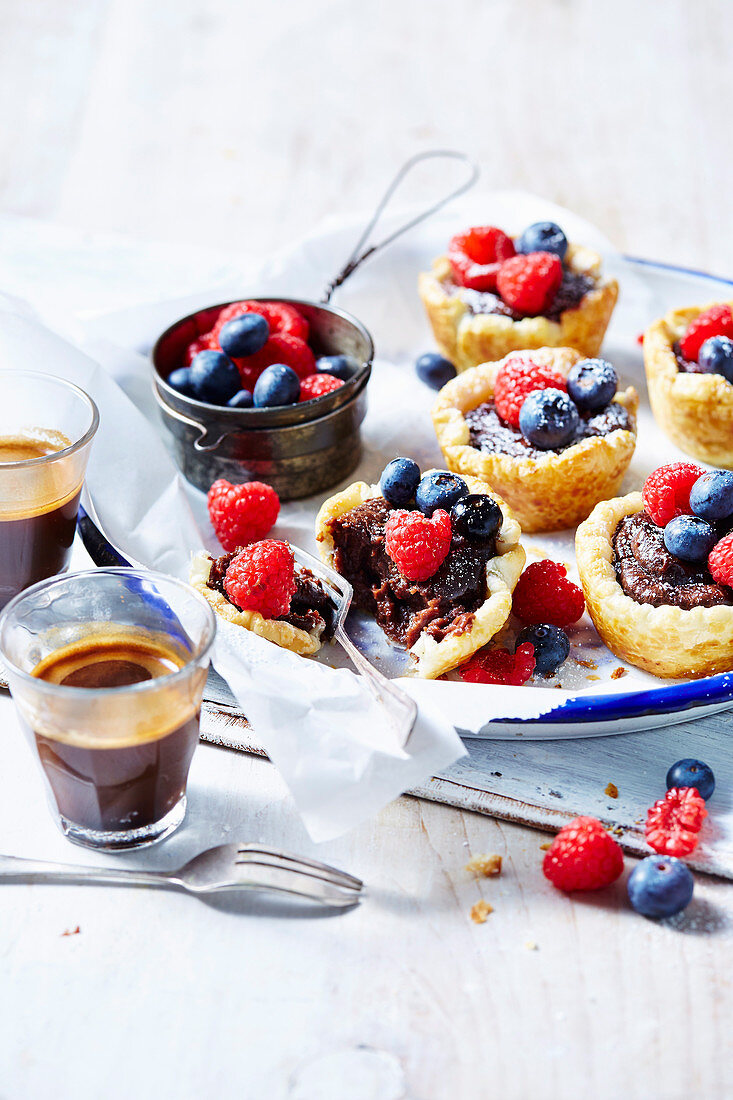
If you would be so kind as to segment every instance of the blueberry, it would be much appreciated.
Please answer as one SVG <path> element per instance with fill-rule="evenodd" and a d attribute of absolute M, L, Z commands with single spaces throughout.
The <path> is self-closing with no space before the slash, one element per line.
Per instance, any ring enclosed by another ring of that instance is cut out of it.
<path fill-rule="evenodd" d="M 426 516 L 431 516 L 436 509 L 443 509 L 449 512 L 457 501 L 468 494 L 468 489 L 464 480 L 452 473 L 442 471 L 427 474 L 421 479 L 415 494 L 415 499 L 418 507 Z"/>
<path fill-rule="evenodd" d="M 248 390 L 242 389 L 232 397 L 228 402 L 228 407 L 241 409 L 251 408 L 253 405 L 253 394 Z"/>
<path fill-rule="evenodd" d="M 503 524 L 503 515 L 500 507 L 490 496 L 478 494 L 470 494 L 461 498 L 452 508 L 451 515 L 454 528 L 461 534 L 478 539 L 485 540 L 494 539 Z"/>
<path fill-rule="evenodd" d="M 694 887 L 694 879 L 687 866 L 676 857 L 652 855 L 641 861 L 634 869 L 629 878 L 627 888 L 631 904 L 636 911 L 647 917 L 669 917 L 679 912 L 687 906 L 692 898 Z"/>
<path fill-rule="evenodd" d="M 574 403 L 566 393 L 557 389 L 549 388 L 531 393 L 524 401 L 520 409 L 519 424 L 522 433 L 528 441 L 541 450 L 549 450 L 561 447 L 570 441 L 577 429 L 579 422 L 578 410 Z"/>
<path fill-rule="evenodd" d="M 674 518 L 668 522 L 664 529 L 664 543 L 668 551 L 677 558 L 687 562 L 700 562 L 705 561 L 719 537 L 716 531 L 710 523 L 695 516 L 683 515 Z"/>
<path fill-rule="evenodd" d="M 520 632 L 517 639 L 517 645 L 528 643 L 532 644 L 534 648 L 535 670 L 541 674 L 546 675 L 554 673 L 567 658 L 570 651 L 570 644 L 568 636 L 564 630 L 556 626 L 547 624 L 525 626 Z"/>
<path fill-rule="evenodd" d="M 316 372 L 321 373 L 328 374 L 345 381 L 349 380 L 360 366 L 360 362 L 354 357 L 342 354 L 337 355 L 323 356 L 316 360 Z"/>
<path fill-rule="evenodd" d="M 394 459 L 383 469 L 379 484 L 380 490 L 386 501 L 396 507 L 403 507 L 409 503 L 414 496 L 420 481 L 420 469 L 415 462 L 407 458 L 398 457 Z"/>
<path fill-rule="evenodd" d="M 550 222 L 538 222 L 531 225 L 526 229 L 515 242 L 516 252 L 525 254 L 533 252 L 542 251 L 553 253 L 563 260 L 567 251 L 568 243 L 566 236 L 557 224 Z"/>
<path fill-rule="evenodd" d="M 265 369 L 256 381 L 253 392 L 253 403 L 255 408 L 262 408 L 288 405 L 297 403 L 300 393 L 300 382 L 296 373 L 288 366 L 281 364 L 273 364 Z"/>
<path fill-rule="evenodd" d="M 721 374 L 728 382 L 733 382 L 733 340 L 725 336 L 718 336 L 707 339 L 701 346 L 698 358 L 698 365 L 703 372 Z"/>
<path fill-rule="evenodd" d="M 733 516 L 733 471 L 716 469 L 705 473 L 699 477 L 694 484 L 690 493 L 690 506 L 693 513 L 703 519 L 713 522 L 726 519 Z"/>
<path fill-rule="evenodd" d="M 192 361 L 190 368 L 190 378 L 195 397 L 202 401 L 223 406 L 241 387 L 241 379 L 236 366 L 226 354 L 213 350 L 205 350 L 198 353 Z"/>
<path fill-rule="evenodd" d="M 449 360 L 437 353 L 427 352 L 418 357 L 415 364 L 416 373 L 421 380 L 430 387 L 439 391 L 446 383 L 456 376 L 456 369 Z"/>
<path fill-rule="evenodd" d="M 617 390 L 618 378 L 614 367 L 604 359 L 586 359 L 574 364 L 567 377 L 567 391 L 579 410 L 591 412 L 598 412 L 611 402 Z"/>
<path fill-rule="evenodd" d="M 674 763 L 667 772 L 666 781 L 667 789 L 683 787 L 695 787 L 702 798 L 707 801 L 713 794 L 715 787 L 715 779 L 713 771 L 707 764 L 695 759 L 685 758 Z"/>
<path fill-rule="evenodd" d="M 240 358 L 254 354 L 264 346 L 269 336 L 269 326 L 267 320 L 258 313 L 246 313 L 224 324 L 219 334 L 219 342 L 222 349 L 228 356 Z"/>
<path fill-rule="evenodd" d="M 191 380 L 190 368 L 179 368 L 172 371 L 167 379 L 168 385 L 178 392 L 189 397 L 193 397 L 194 393 Z"/>

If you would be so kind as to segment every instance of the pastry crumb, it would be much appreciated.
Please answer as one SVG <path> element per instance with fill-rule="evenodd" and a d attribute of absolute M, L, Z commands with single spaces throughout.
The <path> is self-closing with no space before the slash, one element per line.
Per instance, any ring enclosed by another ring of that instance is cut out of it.
<path fill-rule="evenodd" d="M 470 916 L 472 921 L 477 924 L 481 924 L 485 923 L 488 915 L 494 911 L 492 906 L 484 900 L 482 898 L 480 901 L 474 904 L 470 911 Z"/>
<path fill-rule="evenodd" d="M 546 851 L 550 850 L 552 846 L 552 842 L 546 842 L 540 845 L 540 850 Z"/>
<path fill-rule="evenodd" d="M 81 931 L 79 924 L 73 929 L 68 929 L 61 933 L 61 937 L 68 937 L 78 935 L 82 932 Z"/>
<path fill-rule="evenodd" d="M 502 867 L 502 856 L 494 854 L 481 854 L 473 856 L 465 866 L 465 870 L 478 876 L 491 877 L 501 875 Z"/>
<path fill-rule="evenodd" d="M 604 793 L 609 797 L 615 799 L 619 798 L 619 792 L 617 787 L 613 782 L 609 782 L 605 788 Z"/>
<path fill-rule="evenodd" d="M 585 678 L 589 681 L 598 681 L 602 678 L 601 677 L 595 674 L 590 674 Z"/>
<path fill-rule="evenodd" d="M 577 657 L 573 658 L 577 664 L 584 668 L 594 670 L 598 670 L 598 665 L 594 660 L 590 659 L 584 659 Z"/>
<path fill-rule="evenodd" d="M 627 674 L 627 670 L 621 666 L 617 666 L 612 672 L 611 675 L 611 679 L 615 680 L 621 678 Z"/>
<path fill-rule="evenodd" d="M 535 951 L 539 950 L 538 945 L 535 941 L 530 940 L 525 942 L 525 948 L 530 951 Z"/>
<path fill-rule="evenodd" d="M 625 830 L 622 826 L 618 825 L 609 831 L 614 835 L 618 837 L 621 837 L 625 835 Z"/>

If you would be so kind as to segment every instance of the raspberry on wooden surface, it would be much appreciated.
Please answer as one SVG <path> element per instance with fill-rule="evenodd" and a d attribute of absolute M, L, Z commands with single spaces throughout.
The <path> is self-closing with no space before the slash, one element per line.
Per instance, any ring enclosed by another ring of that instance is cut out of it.
<path fill-rule="evenodd" d="M 498 371 L 494 388 L 494 400 L 497 411 L 503 420 L 515 427 L 519 427 L 519 414 L 525 398 L 531 393 L 545 388 L 566 389 L 566 381 L 563 375 L 551 367 L 534 363 L 530 357 L 517 355 L 509 357 Z"/>
<path fill-rule="evenodd" d="M 705 471 L 695 464 L 688 462 L 677 462 L 661 466 L 646 478 L 642 492 L 643 507 L 657 526 L 665 527 L 668 522 L 677 516 L 691 514 L 690 493 L 694 484 Z"/>
<path fill-rule="evenodd" d="M 705 802 L 695 787 L 669 789 L 664 798 L 655 802 L 648 812 L 645 831 L 647 844 L 655 851 L 661 854 L 680 857 L 690 854 L 696 847 L 699 839 L 698 835 L 707 814 Z"/>
<path fill-rule="evenodd" d="M 213 483 L 208 493 L 207 500 L 210 518 L 218 539 L 224 549 L 229 552 L 265 536 L 276 522 L 280 506 L 278 495 L 272 487 L 262 482 L 250 482 L 235 486 L 223 478 Z"/>
<path fill-rule="evenodd" d="M 521 575 L 514 591 L 512 609 L 515 615 L 525 623 L 536 624 L 549 624 L 559 627 L 565 627 L 579 620 L 584 612 L 585 602 L 582 589 L 567 578 L 567 570 L 564 565 L 545 559 L 530 564 Z"/>
<path fill-rule="evenodd" d="M 224 589 L 230 601 L 243 611 L 258 612 L 266 618 L 277 618 L 288 614 L 292 597 L 296 589 L 294 557 L 292 549 L 287 543 L 277 540 L 263 540 L 243 549 L 229 564 L 224 579 Z"/>
<path fill-rule="evenodd" d="M 435 574 L 449 552 L 452 538 L 451 518 L 445 510 L 437 509 L 430 518 L 417 511 L 409 511 L 398 509 L 392 512 L 387 522 L 385 532 L 385 545 L 388 556 L 393 560 L 404 577 L 414 581 L 425 581 Z"/>
<path fill-rule="evenodd" d="M 567 892 L 579 890 L 594 890 L 612 884 L 623 872 L 623 855 L 620 845 L 611 837 L 598 819 L 582 815 L 565 825 L 556 836 L 543 860 L 543 874 L 558 888 Z"/>

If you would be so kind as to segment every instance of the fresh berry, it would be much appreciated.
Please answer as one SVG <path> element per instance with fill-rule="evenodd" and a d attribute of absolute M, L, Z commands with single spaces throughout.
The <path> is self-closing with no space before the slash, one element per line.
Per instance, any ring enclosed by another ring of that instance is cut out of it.
<path fill-rule="evenodd" d="M 220 347 L 226 354 L 233 358 L 242 358 L 253 354 L 261 349 L 268 340 L 270 333 L 269 326 L 266 319 L 258 313 L 246 313 L 224 324 L 221 328 L 218 335 Z"/>
<path fill-rule="evenodd" d="M 296 337 L 281 333 L 276 333 L 269 338 L 261 350 L 247 357 L 236 360 L 242 376 L 242 383 L 246 385 L 244 371 L 250 372 L 257 378 L 267 367 L 276 364 L 288 365 L 301 379 L 315 372 L 315 357 L 309 346 L 303 341 Z"/>
<path fill-rule="evenodd" d="M 401 508 L 407 505 L 413 499 L 420 480 L 420 470 L 417 464 L 410 459 L 399 457 L 389 462 L 382 472 L 379 484 L 380 491 L 387 502 L 395 507 Z"/>
<path fill-rule="evenodd" d="M 677 516 L 691 513 L 690 500 L 691 489 L 703 472 L 701 468 L 689 462 L 674 462 L 660 467 L 647 477 L 642 490 L 643 507 L 656 525 L 664 528 L 668 522 Z"/>
<path fill-rule="evenodd" d="M 671 766 L 667 773 L 666 780 L 667 789 L 692 787 L 697 789 L 698 793 L 705 801 L 709 800 L 715 790 L 715 779 L 713 771 L 706 763 L 690 758 L 684 758 Z"/>
<path fill-rule="evenodd" d="M 501 230 L 492 226 L 475 227 L 453 237 L 448 245 L 448 257 L 456 283 L 474 290 L 496 292 L 497 287 L 497 276 L 502 262 L 515 255 L 515 247 L 510 237 Z"/>
<path fill-rule="evenodd" d="M 224 405 L 241 387 L 241 380 L 236 365 L 221 351 L 205 350 L 196 355 L 190 367 L 190 382 L 195 396 L 198 400 L 217 405 Z"/>
<path fill-rule="evenodd" d="M 212 349 L 219 350 L 218 341 L 212 331 L 201 335 L 187 347 L 185 357 L 186 365 L 189 367 L 195 357 L 200 351 Z"/>
<path fill-rule="evenodd" d="M 664 799 L 658 800 L 648 811 L 645 831 L 647 844 L 655 851 L 661 854 L 676 856 L 684 856 L 689 854 L 697 847 L 699 831 L 707 814 L 704 801 L 695 787 L 669 789 Z"/>
<path fill-rule="evenodd" d="M 562 281 L 563 272 L 562 263 L 558 256 L 548 252 L 535 252 L 528 255 L 519 255 L 507 260 L 502 264 L 497 277 L 497 289 L 505 303 L 520 313 L 531 316 L 542 314 L 545 309 L 549 308 Z"/>
<path fill-rule="evenodd" d="M 519 423 L 520 430 L 526 439 L 539 449 L 548 450 L 559 448 L 570 442 L 579 427 L 579 416 L 577 408 L 569 396 L 562 390 L 550 388 L 530 394 L 524 401 L 520 410 Z"/>
<path fill-rule="evenodd" d="M 342 387 L 344 384 L 343 380 L 331 375 L 323 373 L 306 376 L 300 383 L 300 402 L 312 400 L 325 395 Z"/>
<path fill-rule="evenodd" d="M 579 890 L 594 890 L 610 885 L 620 876 L 623 870 L 623 854 L 620 846 L 608 833 L 597 819 L 585 816 L 576 818 L 563 827 L 555 837 L 543 860 L 543 874 L 558 888 L 567 892 Z"/>
<path fill-rule="evenodd" d="M 733 314 L 730 307 L 724 304 L 718 304 L 700 314 L 688 327 L 685 333 L 679 342 L 682 354 L 686 360 L 697 362 L 701 346 L 709 339 L 716 336 L 725 336 L 733 338 Z"/>
<path fill-rule="evenodd" d="M 567 379 L 567 391 L 581 412 L 597 412 L 606 407 L 616 394 L 618 379 L 615 369 L 608 361 L 600 359 L 586 359 L 577 363 L 570 369 Z"/>
<path fill-rule="evenodd" d="M 722 538 L 714 547 L 708 557 L 708 567 L 713 579 L 716 583 L 733 587 L 733 532 Z"/>
<path fill-rule="evenodd" d="M 560 628 L 551 624 L 536 624 L 525 626 L 518 635 L 518 644 L 530 643 L 534 648 L 534 652 L 536 671 L 543 675 L 553 674 L 566 660 L 570 651 L 570 643 L 566 632 Z"/>
<path fill-rule="evenodd" d="M 520 686 L 527 682 L 531 676 L 535 666 L 533 647 L 528 644 L 518 646 L 514 655 L 502 647 L 483 652 L 476 653 L 460 670 L 462 681 L 472 683 L 497 684 Z"/>
<path fill-rule="evenodd" d="M 653 918 L 670 917 L 687 907 L 693 895 L 694 880 L 689 868 L 681 861 L 673 857 L 656 855 L 647 857 L 636 866 L 629 877 L 627 888 L 629 899 L 633 908 L 642 915 Z"/>
<path fill-rule="evenodd" d="M 464 496 L 453 505 L 451 515 L 454 527 L 457 532 L 465 536 L 484 541 L 489 541 L 495 539 L 503 523 L 503 514 L 499 505 L 490 496 L 483 494 L 470 494 Z"/>
<path fill-rule="evenodd" d="M 718 535 L 715 529 L 706 521 L 695 516 L 682 515 L 674 518 L 664 528 L 664 543 L 669 553 L 682 560 L 689 562 L 699 562 L 704 561 L 718 540 Z"/>
<path fill-rule="evenodd" d="M 689 494 L 689 506 L 693 514 L 710 522 L 714 522 L 727 519 L 733 515 L 733 471 L 717 469 L 703 473 L 694 483 Z"/>
<path fill-rule="evenodd" d="M 421 478 L 415 494 L 416 504 L 422 513 L 429 516 L 438 508 L 450 511 L 454 504 L 462 497 L 467 495 L 468 489 L 464 480 L 455 474 L 444 471 L 439 471 L 427 474 Z"/>
<path fill-rule="evenodd" d="M 514 590 L 512 611 L 523 623 L 536 624 L 550 624 L 561 627 L 565 627 L 579 620 L 583 614 L 585 603 L 582 589 L 567 578 L 567 571 L 564 565 L 545 559 L 530 564 L 521 575 Z"/>
<path fill-rule="evenodd" d="M 179 393 L 192 398 L 194 394 L 191 378 L 190 368 L 179 368 L 173 370 L 169 375 L 167 379 L 168 385 Z"/>
<path fill-rule="evenodd" d="M 719 336 L 710 338 L 704 342 L 700 350 L 698 362 L 701 370 L 707 373 L 715 373 L 722 376 L 729 382 L 733 382 L 733 339 L 726 336 Z"/>
<path fill-rule="evenodd" d="M 566 386 L 565 378 L 551 367 L 537 364 L 530 359 L 518 356 L 510 356 L 499 369 L 494 386 L 494 400 L 497 412 L 502 419 L 516 428 L 519 424 L 519 413 L 525 398 L 535 391 L 550 388 L 564 390 Z"/>
<path fill-rule="evenodd" d="M 343 381 L 349 380 L 356 372 L 359 369 L 360 363 L 355 357 L 344 354 L 339 354 L 335 355 L 323 356 L 316 360 L 315 368 L 317 373 L 322 374 L 330 375 Z"/>
<path fill-rule="evenodd" d="M 295 307 L 283 302 L 247 300 L 231 304 L 220 311 L 213 331 L 217 338 L 224 325 L 230 321 L 247 313 L 255 313 L 263 316 L 267 322 L 271 333 L 293 336 L 303 341 L 308 340 L 309 328 L 307 320 Z"/>
<path fill-rule="evenodd" d="M 253 405 L 253 396 L 252 392 L 246 389 L 241 389 L 228 401 L 228 407 L 240 409 L 251 408 Z"/>
<path fill-rule="evenodd" d="M 245 548 L 234 558 L 228 567 L 224 579 L 224 588 L 229 600 L 242 610 L 257 612 L 269 619 L 282 617 L 288 613 L 292 597 L 296 589 L 294 557 L 291 547 L 286 543 L 278 540 L 266 539 Z"/>
<path fill-rule="evenodd" d="M 290 405 L 298 402 L 300 394 L 300 381 L 297 375 L 290 367 L 283 364 L 273 364 L 265 369 L 256 381 L 253 392 L 253 399 L 254 407 L 261 408 Z"/>
<path fill-rule="evenodd" d="M 385 528 L 385 550 L 406 579 L 419 582 L 426 580 L 435 574 L 446 557 L 450 549 L 452 535 L 450 515 L 442 509 L 437 509 L 430 519 L 418 511 L 395 510 L 391 513 Z"/>
<path fill-rule="evenodd" d="M 415 364 L 416 373 L 421 380 L 434 390 L 440 390 L 445 384 L 456 376 L 456 369 L 449 360 L 437 353 L 427 352 L 418 357 Z"/>
<path fill-rule="evenodd" d="M 568 243 L 567 239 L 561 228 L 555 222 L 535 222 L 527 228 L 515 242 L 517 253 L 528 254 L 534 252 L 542 252 L 553 253 L 563 260 L 567 251 Z"/>
<path fill-rule="evenodd" d="M 216 535 L 225 551 L 231 552 L 268 534 L 275 523 L 279 512 L 280 502 L 277 494 L 271 486 L 257 481 L 236 485 L 220 478 L 210 486 L 207 498 L 209 514 Z"/>

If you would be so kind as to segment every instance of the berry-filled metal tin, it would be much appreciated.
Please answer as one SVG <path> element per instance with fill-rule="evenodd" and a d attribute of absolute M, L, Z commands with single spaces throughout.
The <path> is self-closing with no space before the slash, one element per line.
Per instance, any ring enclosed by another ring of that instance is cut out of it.
<path fill-rule="evenodd" d="M 234 483 L 258 480 L 271 484 L 283 500 L 302 498 L 326 490 L 351 474 L 361 457 L 360 427 L 367 411 L 367 390 L 374 350 L 371 335 L 356 318 L 332 306 L 301 300 L 269 297 L 260 301 L 279 301 L 295 307 L 308 321 L 310 329 L 309 343 L 316 356 L 346 354 L 361 364 L 341 387 L 312 402 L 269 408 L 231 408 L 212 405 L 186 396 L 172 388 L 166 381 L 171 371 L 183 365 L 185 350 L 200 334 L 210 330 L 226 302 L 198 311 L 176 322 L 159 337 L 152 351 L 153 386 L 163 421 L 172 435 L 174 456 L 185 478 L 206 492 L 214 480 L 222 477 Z"/>

